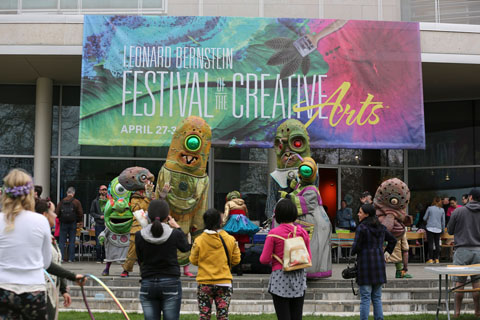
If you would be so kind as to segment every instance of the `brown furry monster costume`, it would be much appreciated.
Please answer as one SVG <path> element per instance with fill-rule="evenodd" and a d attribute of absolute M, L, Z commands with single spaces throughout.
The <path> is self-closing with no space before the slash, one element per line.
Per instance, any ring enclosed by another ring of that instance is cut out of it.
<path fill-rule="evenodd" d="M 153 197 L 153 188 L 154 176 L 148 169 L 140 167 L 131 167 L 124 170 L 119 176 L 119 183 L 127 190 L 132 192 L 130 199 L 130 210 L 133 212 L 142 209 L 146 212 L 149 204 Z M 135 233 L 142 229 L 142 228 L 138 220 L 134 217 L 132 226 L 130 230 L 130 243 L 126 260 L 122 266 L 123 268 L 122 277 L 128 277 L 129 273 L 133 271 L 133 267 L 137 259 L 135 243 Z"/>
<path fill-rule="evenodd" d="M 156 188 L 156 194 L 159 196 L 165 185 L 170 185 L 170 190 L 166 198 L 170 208 L 170 215 L 175 219 L 182 229 L 185 234 L 191 234 L 193 239 L 204 230 L 203 215 L 207 208 L 209 179 L 206 170 L 211 144 L 211 130 L 209 126 L 202 118 L 195 116 L 190 116 L 182 121 L 181 125 L 177 128 L 172 138 L 165 165 L 161 169 L 159 173 Z M 190 252 L 183 253 L 179 252 L 178 255 L 179 264 L 184 267 L 184 274 L 188 276 L 194 276 L 188 270 L 189 258 Z"/>
<path fill-rule="evenodd" d="M 408 204 L 410 200 L 410 191 L 408 187 L 404 182 L 397 178 L 393 178 L 385 181 L 380 185 L 375 194 L 374 203 L 377 216 L 380 221 L 397 239 L 397 243 L 393 253 L 386 256 L 386 262 L 393 262 L 396 266 L 396 278 L 411 278 L 412 276 L 407 273 L 408 269 L 408 256 L 409 248 L 406 236 L 406 226 L 411 225 L 411 217 L 407 215 L 406 210 Z"/>

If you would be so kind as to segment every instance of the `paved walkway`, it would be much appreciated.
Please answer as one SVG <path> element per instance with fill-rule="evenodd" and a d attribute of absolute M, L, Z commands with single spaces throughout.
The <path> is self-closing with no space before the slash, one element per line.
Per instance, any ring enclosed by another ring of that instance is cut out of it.
<path fill-rule="evenodd" d="M 79 261 L 81 262 L 65 263 L 61 266 L 75 273 L 92 274 L 100 277 L 102 272 L 105 267 L 105 264 L 96 263 L 95 261 Z M 438 279 L 438 275 L 427 272 L 424 269 L 425 266 L 446 266 L 448 263 L 430 264 L 409 263 L 409 272 L 414 278 L 410 280 L 421 279 Z M 333 276 L 328 280 L 342 280 L 341 274 L 342 270 L 347 267 L 347 264 L 339 264 L 333 263 Z M 110 271 L 110 276 L 119 276 L 123 270 L 120 264 L 112 264 Z M 395 268 L 393 264 L 387 264 L 387 279 L 394 279 L 395 273 Z M 134 271 L 130 274 L 133 276 L 139 276 L 139 269 L 138 265 L 134 265 Z M 249 274 L 245 274 L 245 276 L 252 277 L 268 277 L 268 275 Z M 193 265 L 189 267 L 192 273 L 196 274 L 197 268 Z"/>

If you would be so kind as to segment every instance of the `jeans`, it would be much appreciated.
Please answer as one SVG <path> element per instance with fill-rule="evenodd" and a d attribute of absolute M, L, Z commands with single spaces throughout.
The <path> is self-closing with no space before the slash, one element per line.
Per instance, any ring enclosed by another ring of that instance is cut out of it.
<path fill-rule="evenodd" d="M 160 320 L 163 311 L 163 320 L 179 320 L 182 294 L 181 282 L 179 278 L 174 278 L 160 277 L 158 278 L 150 278 L 142 279 L 141 284 L 140 292 L 139 296 L 143 311 L 145 320 Z"/>
<path fill-rule="evenodd" d="M 76 222 L 72 222 L 74 223 L 61 223 L 60 226 L 60 230 L 59 247 L 61 251 L 62 255 L 62 259 L 65 260 L 74 261 L 75 259 L 75 250 L 76 230 L 76 226 L 77 226 Z M 69 241 L 68 259 L 66 259 L 65 254 L 65 249 L 64 249 L 67 238 L 67 234 L 68 235 Z"/>
<path fill-rule="evenodd" d="M 370 300 L 373 304 L 374 314 L 374 320 L 383 320 L 383 313 L 381 296 L 382 294 L 382 284 L 376 285 L 360 285 L 360 295 L 361 299 L 360 308 L 360 320 L 367 320 L 368 318 L 370 307 Z"/>
<path fill-rule="evenodd" d="M 99 238 L 99 234 L 104 231 L 105 227 L 104 225 L 97 225 L 96 223 L 95 228 L 96 245 L 95 247 L 96 255 L 96 259 L 99 261 L 103 261 L 103 260 L 105 257 L 105 250 L 103 245 L 100 245 Z"/>

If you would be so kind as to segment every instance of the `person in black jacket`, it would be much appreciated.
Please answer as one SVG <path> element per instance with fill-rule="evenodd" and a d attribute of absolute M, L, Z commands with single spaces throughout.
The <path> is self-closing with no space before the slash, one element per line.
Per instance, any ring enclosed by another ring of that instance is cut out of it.
<path fill-rule="evenodd" d="M 177 249 L 183 252 L 189 251 L 191 246 L 188 243 L 187 238 L 177 223 L 169 214 L 169 208 L 168 203 L 164 200 L 154 200 L 149 204 L 148 211 L 148 218 L 153 222 L 135 234 L 136 251 L 140 268 L 141 277 L 140 300 L 144 314 L 144 320 L 160 319 L 162 313 L 165 320 L 179 319 L 182 294 L 182 290 L 180 278 L 180 268 L 177 257 Z"/>
<path fill-rule="evenodd" d="M 381 300 L 382 286 L 386 281 L 386 275 L 383 245 L 386 240 L 387 244 L 385 251 L 391 254 L 395 247 L 397 241 L 395 237 L 381 224 L 376 216 L 376 211 L 373 205 L 367 203 L 360 207 L 358 215 L 360 223 L 356 230 L 355 238 L 352 247 L 352 254 L 357 254 L 357 283 L 360 288 L 361 303 L 360 304 L 360 320 L 367 320 L 370 308 L 370 301 L 372 301 L 374 312 L 374 319 L 383 319 L 382 301 Z"/>
<path fill-rule="evenodd" d="M 107 201 L 107 186 L 102 184 L 99 188 L 99 193 L 97 197 L 92 201 L 90 211 L 90 215 L 94 218 L 95 224 L 95 232 L 96 244 L 95 248 L 96 254 L 96 258 L 97 262 L 103 262 L 105 255 L 105 251 L 104 246 L 100 244 L 99 237 L 100 233 L 105 230 L 104 211 L 105 205 Z"/>

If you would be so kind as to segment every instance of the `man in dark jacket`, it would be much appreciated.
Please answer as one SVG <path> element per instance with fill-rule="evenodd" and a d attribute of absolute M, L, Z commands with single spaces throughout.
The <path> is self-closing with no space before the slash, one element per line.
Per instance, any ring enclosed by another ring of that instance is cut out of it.
<path fill-rule="evenodd" d="M 94 219 L 95 223 L 96 253 L 96 260 L 101 263 L 105 257 L 105 251 L 104 246 L 101 245 L 99 241 L 99 234 L 105 229 L 104 212 L 105 205 L 107 201 L 107 188 L 104 184 L 99 187 L 99 193 L 97 197 L 92 201 L 90 209 L 90 214 Z"/>
<path fill-rule="evenodd" d="M 454 265 L 463 265 L 480 264 L 480 189 L 472 189 L 469 194 L 469 201 L 465 206 L 457 208 L 452 214 L 446 230 L 450 235 L 454 235 L 454 241 L 455 251 L 453 261 Z M 458 291 L 455 295 L 455 317 L 459 316 L 464 293 Z M 473 297 L 476 317 L 480 317 L 480 294 L 478 291 L 473 293 Z M 475 290 L 480 288 L 480 276 L 472 276 L 472 286 Z M 467 277 L 463 276 L 458 276 L 454 279 L 456 282 L 456 287 L 464 285 Z"/>
<path fill-rule="evenodd" d="M 75 188 L 70 186 L 67 190 L 67 196 L 60 201 L 56 209 L 56 213 L 60 223 L 60 230 L 59 247 L 61 251 L 63 260 L 67 262 L 67 257 L 65 257 L 65 251 L 64 247 L 68 236 L 69 240 L 69 249 L 68 262 L 73 262 L 75 259 L 75 248 L 76 230 L 83 227 L 83 209 L 80 201 L 75 198 Z"/>

